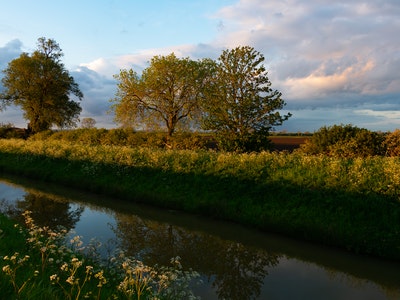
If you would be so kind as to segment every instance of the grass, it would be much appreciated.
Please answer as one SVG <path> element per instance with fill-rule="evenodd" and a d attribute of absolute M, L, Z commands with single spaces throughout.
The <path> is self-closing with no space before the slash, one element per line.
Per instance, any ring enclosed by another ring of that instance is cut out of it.
<path fill-rule="evenodd" d="M 199 275 L 194 271 L 183 271 L 178 257 L 171 259 L 172 267 L 147 266 L 140 261 L 121 253 L 100 261 L 99 256 L 93 255 L 94 248 L 91 248 L 90 257 L 85 252 L 79 237 L 72 238 L 70 247 L 65 246 L 66 231 L 62 229 L 55 231 L 46 227 L 38 227 L 30 216 L 30 212 L 24 212 L 25 227 L 19 226 L 0 214 L 0 287 L 2 299 L 49 299 L 53 300 L 62 299 L 156 299 L 197 299 L 189 289 L 189 283 Z"/>
<path fill-rule="evenodd" d="M 310 240 L 347 249 L 357 253 L 368 254 L 393 259 L 400 259 L 400 172 L 400 159 L 387 157 L 353 158 L 346 159 L 323 156 L 309 156 L 298 153 L 262 153 L 238 154 L 207 151 L 169 150 L 115 146 L 93 146 L 53 141 L 0 140 L 0 171 L 55 182 L 72 187 L 86 189 L 132 201 L 151 204 L 233 221 L 259 229 L 283 233 L 297 238 Z"/>

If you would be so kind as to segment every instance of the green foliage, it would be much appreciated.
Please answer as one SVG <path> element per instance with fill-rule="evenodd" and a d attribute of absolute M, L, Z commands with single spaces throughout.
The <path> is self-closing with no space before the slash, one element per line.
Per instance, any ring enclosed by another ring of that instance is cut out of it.
<path fill-rule="evenodd" d="M 258 152 L 270 149 L 272 144 L 269 138 L 269 132 L 253 132 L 243 135 L 239 137 L 234 135 L 232 135 L 227 132 L 225 133 L 220 132 L 216 134 L 216 138 L 219 148 L 225 151 L 232 152 L 249 152 L 254 151 Z"/>
<path fill-rule="evenodd" d="M 264 59 L 263 55 L 256 51 L 252 47 L 247 46 L 223 51 L 217 62 L 213 75 L 209 80 L 210 84 L 205 92 L 205 99 L 203 103 L 204 114 L 203 129 L 215 131 L 220 142 L 219 146 L 224 150 L 249 151 L 256 151 L 268 149 L 268 133 L 272 127 L 281 125 L 291 114 L 283 116 L 275 110 L 282 109 L 285 104 L 279 91 L 273 90 L 263 63 Z"/>
<path fill-rule="evenodd" d="M 400 156 L 400 129 L 398 129 L 388 134 L 387 135 L 383 143 L 386 150 L 386 155 L 391 156 Z"/>
<path fill-rule="evenodd" d="M 312 136 L 305 144 L 301 146 L 301 151 L 310 154 L 324 154 L 341 157 L 355 157 L 359 156 L 364 157 L 384 154 L 384 145 L 383 147 L 384 135 L 370 131 L 366 129 L 353 126 L 349 124 L 350 125 L 334 125 L 330 127 L 323 126 L 316 132 Z"/>
<path fill-rule="evenodd" d="M 135 147 L 158 148 L 183 149 L 204 149 L 208 147 L 212 147 L 211 136 L 202 134 L 178 132 L 172 137 L 168 139 L 168 144 L 164 133 L 158 132 L 136 132 L 128 128 L 108 129 L 98 129 L 94 128 L 88 129 L 78 128 L 80 129 L 56 131 L 44 131 L 31 136 L 29 139 L 33 141 L 58 141 L 73 142 L 91 145 L 105 145 L 126 146 Z"/>
<path fill-rule="evenodd" d="M 205 81 L 205 69 L 202 62 L 193 61 L 188 58 L 179 59 L 173 53 L 167 56 L 157 56 L 153 57 L 148 68 L 144 70 L 141 77 L 133 70 L 122 70 L 119 75 L 114 76 L 118 81 L 118 89 L 115 98 L 111 100 L 113 103 L 112 108 L 115 112 L 115 118 L 116 122 L 121 124 L 125 127 L 139 126 L 152 129 L 162 127 L 167 129 L 168 137 L 172 136 L 178 125 L 188 119 L 192 119 L 197 117 L 199 113 L 199 102 Z"/>
<path fill-rule="evenodd" d="M 21 107 L 24 113 L 24 118 L 29 121 L 29 127 L 34 133 L 46 130 L 55 125 L 61 128 L 66 127 L 75 127 L 81 110 L 79 103 L 70 99 L 70 93 L 82 100 L 83 95 L 78 86 L 65 68 L 60 59 L 63 55 L 59 46 L 53 39 L 38 38 L 38 49 L 31 55 L 25 53 L 21 54 L 19 58 L 12 60 L 8 65 L 7 69 L 3 71 L 5 75 L 2 82 L 5 89 L 4 93 L 0 95 L 3 107 L 13 104 Z"/>
<path fill-rule="evenodd" d="M 197 150 L 210 148 L 213 146 L 210 142 L 210 138 L 209 137 L 204 135 L 204 134 L 180 132 L 174 135 L 173 138 L 169 139 L 168 144 L 169 148 L 173 149 L 188 150 Z"/>
<path fill-rule="evenodd" d="M 272 127 L 280 125 L 292 115 L 290 113 L 283 116 L 276 110 L 282 109 L 286 103 L 281 99 L 281 93 L 272 89 L 265 68 L 262 64 L 264 57 L 252 48 L 247 46 L 223 51 L 217 62 L 210 59 L 195 62 L 187 58 L 179 59 L 173 54 L 153 57 L 149 66 L 140 77 L 134 70 L 122 70 L 119 75 L 114 76 L 119 81 L 116 97 L 112 100 L 117 122 L 126 127 L 138 126 L 142 128 L 153 129 L 164 127 L 168 130 L 166 145 L 173 148 L 171 137 L 180 125 L 190 127 L 197 123 L 199 115 L 202 115 L 202 128 L 216 132 L 220 150 L 243 152 L 267 150 L 270 145 L 268 135 Z"/>

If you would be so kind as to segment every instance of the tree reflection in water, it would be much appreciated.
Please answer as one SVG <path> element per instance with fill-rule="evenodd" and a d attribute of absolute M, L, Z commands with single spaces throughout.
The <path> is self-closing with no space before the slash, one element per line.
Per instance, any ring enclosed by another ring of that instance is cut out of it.
<path fill-rule="evenodd" d="M 202 232 L 187 231 L 182 228 L 168 224 L 142 219 L 134 215 L 116 214 L 117 225 L 114 230 L 119 242 L 119 247 L 128 255 L 137 256 L 147 264 L 151 265 L 156 264 L 167 265 L 171 257 L 180 256 L 184 267 L 193 269 L 206 276 L 211 283 L 220 299 L 252 299 L 258 297 L 265 277 L 268 273 L 268 269 L 278 264 L 280 256 L 276 254 L 243 246 L 239 243 L 222 239 Z"/>
<path fill-rule="evenodd" d="M 61 199 L 57 199 L 54 195 L 48 195 L 48 194 L 35 191 L 30 191 L 25 194 L 23 199 L 17 200 L 13 206 L 9 205 L 4 209 L 5 213 L 23 223 L 22 213 L 27 210 L 32 211 L 31 217 L 35 220 L 35 224 L 41 227 L 46 226 L 50 227 L 51 229 L 55 229 L 61 227 L 69 231 L 74 228 L 76 224 L 80 219 L 81 215 L 84 210 L 84 206 L 79 206 L 72 211 L 70 202 Z"/>

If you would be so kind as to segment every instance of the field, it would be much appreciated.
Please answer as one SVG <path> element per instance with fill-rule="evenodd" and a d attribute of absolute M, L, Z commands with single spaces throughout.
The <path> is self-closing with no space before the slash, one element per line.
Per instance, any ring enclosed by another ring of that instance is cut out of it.
<path fill-rule="evenodd" d="M 285 150 L 290 151 L 292 151 L 300 147 L 300 145 L 306 143 L 304 142 L 310 138 L 311 137 L 305 136 L 271 136 L 270 139 L 272 141 L 273 145 L 272 150 L 281 151 Z"/>

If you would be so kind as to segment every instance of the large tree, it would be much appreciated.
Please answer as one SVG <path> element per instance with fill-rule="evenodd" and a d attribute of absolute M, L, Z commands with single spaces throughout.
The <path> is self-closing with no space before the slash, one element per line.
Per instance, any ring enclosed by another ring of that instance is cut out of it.
<path fill-rule="evenodd" d="M 274 126 L 280 125 L 292 115 L 281 115 L 277 110 L 282 109 L 285 104 L 281 92 L 272 89 L 270 81 L 263 63 L 264 56 L 247 45 L 230 50 L 224 50 L 216 62 L 216 68 L 213 76 L 209 81 L 209 85 L 205 95 L 205 100 L 203 104 L 204 113 L 203 129 L 215 131 L 221 148 L 225 150 L 246 151 L 258 151 L 268 148 L 270 142 L 268 138 L 269 132 Z"/>
<path fill-rule="evenodd" d="M 143 71 L 141 76 L 131 69 L 129 70 L 121 70 L 120 74 L 114 76 L 118 81 L 118 86 L 116 97 L 111 100 L 113 103 L 112 108 L 115 112 L 115 121 L 126 127 L 140 126 L 152 128 L 161 124 L 167 129 L 167 137 L 171 137 L 177 128 L 177 126 L 191 118 L 195 118 L 199 113 L 199 103 L 202 96 L 202 91 L 206 81 L 209 60 L 197 61 L 190 60 L 189 58 L 177 58 L 174 53 L 167 56 L 156 56 L 151 59 L 150 66 Z"/>
<path fill-rule="evenodd" d="M 28 127 L 34 133 L 49 129 L 54 125 L 61 128 L 66 127 L 72 127 L 76 126 L 81 110 L 80 103 L 70 98 L 71 94 L 76 96 L 77 100 L 81 100 L 84 97 L 77 84 L 61 62 L 61 58 L 63 54 L 58 44 L 52 39 L 47 39 L 42 37 L 38 39 L 38 49 L 30 55 L 26 53 L 22 53 L 19 58 L 12 60 L 8 65 L 7 69 L 3 70 L 5 75 L 2 81 L 5 90 L 0 96 L 2 108 L 12 104 L 21 107 L 24 113 L 24 118 L 29 122 Z"/>

